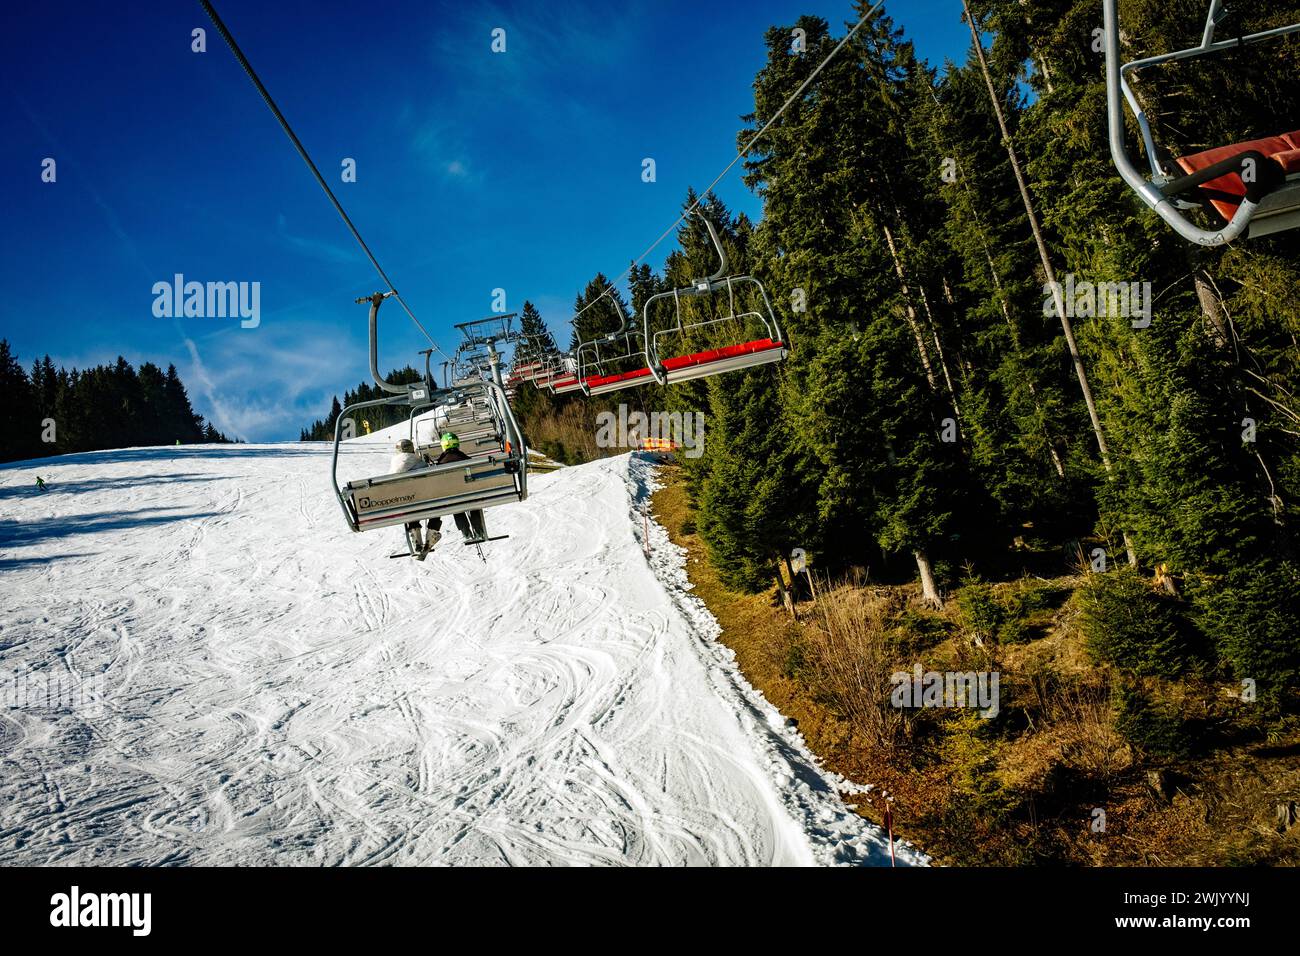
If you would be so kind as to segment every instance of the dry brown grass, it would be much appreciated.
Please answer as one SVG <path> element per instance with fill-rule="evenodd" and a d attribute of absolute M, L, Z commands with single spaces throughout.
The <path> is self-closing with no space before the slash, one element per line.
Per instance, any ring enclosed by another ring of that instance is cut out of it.
<path fill-rule="evenodd" d="M 891 705 L 891 675 L 900 669 L 888 642 L 893 599 L 841 584 L 824 587 L 811 608 L 809 626 L 805 629 L 803 646 L 811 684 L 823 689 L 844 719 L 874 747 L 893 747 L 907 737 L 908 722 L 904 711 Z"/>
<path fill-rule="evenodd" d="M 527 426 L 529 443 L 534 447 L 543 451 L 557 443 L 565 449 L 571 461 L 590 461 L 603 456 L 620 453 L 623 449 L 602 449 L 596 445 L 596 427 L 589 409 L 582 403 L 570 403 L 550 412 L 530 418 Z"/>

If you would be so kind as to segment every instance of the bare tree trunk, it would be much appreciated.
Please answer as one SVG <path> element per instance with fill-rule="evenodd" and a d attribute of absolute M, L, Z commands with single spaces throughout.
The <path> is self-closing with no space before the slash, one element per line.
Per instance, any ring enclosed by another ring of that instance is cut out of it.
<path fill-rule="evenodd" d="M 1229 343 L 1229 338 L 1226 317 L 1222 306 L 1204 271 L 1199 269 L 1194 275 L 1194 285 L 1202 312 L 1209 326 L 1208 331 L 1218 348 L 1225 348 Z"/>
<path fill-rule="evenodd" d="M 1251 374 L 1242 364 L 1240 345 L 1231 326 L 1231 320 L 1211 276 L 1204 270 L 1198 270 L 1194 275 L 1194 283 L 1199 303 L 1208 326 L 1207 331 L 1218 347 L 1225 350 L 1232 346 L 1232 361 L 1238 370 Z M 1280 525 L 1284 504 L 1277 491 L 1271 472 L 1257 446 L 1252 444 L 1251 453 L 1258 463 L 1269 488 L 1268 499 L 1274 511 L 1274 518 Z M 1285 412 L 1286 406 L 1273 401 L 1266 396 L 1252 389 L 1254 393 Z M 1249 415 L 1249 404 L 1245 408 Z"/>
<path fill-rule="evenodd" d="M 971 208 L 976 224 L 981 245 L 998 300 L 1000 310 L 1008 327 L 1014 349 L 1018 357 L 1023 355 L 1018 328 L 1007 305 L 1005 293 L 978 211 L 977 203 L 964 177 L 960 180 L 971 203 Z M 1027 383 L 1036 410 L 1044 420 L 1043 430 L 1049 454 L 1058 477 L 1063 480 L 1066 476 L 1063 462 L 1056 448 L 1051 433 L 1047 430 L 1045 414 L 1033 380 L 1030 376 Z M 945 292 L 949 291 L 945 278 Z"/>
<path fill-rule="evenodd" d="M 787 553 L 782 555 L 787 572 L 790 584 L 790 592 L 792 600 L 797 601 L 798 578 L 793 568 L 789 554 Z"/>
<path fill-rule="evenodd" d="M 891 230 L 885 225 L 883 230 L 891 256 L 905 299 L 905 314 L 911 331 L 914 337 L 925 373 L 931 389 L 937 391 L 937 381 L 934 374 L 930 358 L 915 310 L 912 304 L 910 291 Z"/>
<path fill-rule="evenodd" d="M 999 306 L 1009 330 L 1015 350 L 1018 356 L 1024 355 L 1020 346 L 1019 331 L 1007 305 L 1003 287 L 997 272 L 994 260 L 981 233 L 981 239 L 992 279 L 998 299 Z M 1063 462 L 1056 448 L 1051 435 L 1046 429 L 1046 424 L 1044 419 L 1044 436 L 1046 440 L 1048 451 L 1058 477 L 1063 480 L 1066 476 Z M 1043 415 L 1043 408 L 1033 381 L 1029 376 L 1027 383 L 1029 391 L 1033 399 L 1036 411 Z"/>
<path fill-rule="evenodd" d="M 1008 327 L 1014 349 L 1018 357 L 1023 355 L 1018 328 L 1007 305 L 1003 287 L 979 211 L 979 205 L 965 176 L 959 176 L 958 179 L 969 202 L 971 213 L 996 293 L 1000 310 Z M 1033 399 L 1035 408 L 1043 421 L 1043 432 L 1049 455 L 1059 479 L 1066 478 L 1063 463 L 1046 423 L 1046 416 L 1031 375 L 1027 380 L 1028 389 Z M 955 300 L 946 276 L 943 276 L 943 288 L 947 304 L 953 305 Z M 968 360 L 963 362 L 963 382 L 968 384 L 974 368 Z M 945 152 L 937 132 L 932 132 L 937 152 Z M 942 108 L 939 99 L 931 92 L 936 106 Z"/>
<path fill-rule="evenodd" d="M 790 590 L 785 586 L 780 570 L 780 563 L 779 558 L 774 565 L 773 572 L 778 595 L 782 603 L 793 618 L 797 620 L 793 596 Z"/>
<path fill-rule="evenodd" d="M 936 352 L 956 417 L 960 420 L 961 413 L 952 379 L 938 332 L 926 293 L 923 288 L 918 287 L 918 292 L 926 315 L 927 321 L 934 343 Z"/>
<path fill-rule="evenodd" d="M 792 618 L 797 619 L 793 602 L 789 593 L 784 586 L 779 571 L 774 576 L 777 592 L 783 605 L 790 614 Z"/>
<path fill-rule="evenodd" d="M 942 608 L 943 600 L 938 590 L 928 552 L 923 548 L 916 548 L 913 552 L 920 576 L 922 589 L 922 597 L 924 602 L 936 608 Z"/>
<path fill-rule="evenodd" d="M 961 414 L 953 382 L 928 297 L 923 286 L 918 285 L 917 291 L 926 319 L 926 324 L 934 344 L 935 350 L 956 417 L 960 422 Z M 904 269 L 901 263 L 901 258 L 898 254 L 891 235 L 887 238 L 899 279 L 905 295 L 911 300 Z M 906 223 L 901 211 L 895 204 L 894 209 L 895 220 L 899 223 Z"/>
<path fill-rule="evenodd" d="M 1035 50 L 1035 53 L 1039 64 L 1041 72 L 1045 81 L 1048 93 L 1054 92 L 1054 87 L 1052 81 L 1047 59 Z"/>
<path fill-rule="evenodd" d="M 1089 415 L 1105 471 L 1113 480 L 1113 465 L 1088 378 L 1077 344 L 1056 275 L 1024 175 L 1009 132 L 976 25 L 967 0 L 962 0 L 963 7 L 1002 137 L 1019 189 L 1024 207 L 1032 230 L 1045 277 L 1050 289 Z M 1129 564 L 1136 567 L 1137 557 L 1128 533 L 1123 533 Z"/>

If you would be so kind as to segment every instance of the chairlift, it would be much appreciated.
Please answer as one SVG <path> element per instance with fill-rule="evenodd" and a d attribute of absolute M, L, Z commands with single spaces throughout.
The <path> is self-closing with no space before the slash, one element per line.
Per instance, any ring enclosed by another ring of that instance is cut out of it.
<path fill-rule="evenodd" d="M 586 396 L 598 395 L 655 381 L 644 331 L 636 328 L 623 311 L 621 303 L 615 298 L 610 297 L 621 318 L 620 328 L 602 337 L 579 344 L 577 351 L 578 385 Z"/>
<path fill-rule="evenodd" d="M 648 337 L 650 374 L 661 384 L 670 384 L 781 361 L 787 357 L 788 349 L 765 288 L 759 280 L 749 275 L 726 276 L 728 260 L 715 227 L 707 217 L 702 217 L 720 261 L 718 270 L 707 278 L 695 280 L 690 287 L 662 292 L 648 298 L 643 307 L 642 332 Z M 726 293 L 726 314 L 721 317 L 687 322 L 683 321 L 681 302 L 683 296 L 710 296 Z M 737 342 L 703 351 L 681 353 L 688 331 L 705 329 L 719 333 L 742 333 Z M 674 319 L 668 326 L 652 332 L 651 306 L 666 300 L 672 300 Z M 747 307 L 737 301 L 747 293 L 754 305 Z M 628 384 L 641 384 L 628 377 Z"/>
<path fill-rule="evenodd" d="M 549 386 L 553 394 L 563 394 L 580 390 L 581 386 L 578 363 L 574 357 L 566 354 L 561 354 L 557 356 Z"/>
<path fill-rule="evenodd" d="M 503 388 L 490 378 L 479 378 L 457 387 L 437 389 L 429 379 L 408 385 L 394 385 L 379 376 L 377 354 L 377 318 L 379 306 L 391 291 L 356 300 L 370 303 L 369 332 L 371 377 L 387 397 L 347 405 L 336 420 L 331 470 L 333 488 L 350 530 L 360 532 L 521 501 L 527 498 L 527 450 Z M 355 410 L 381 406 L 427 407 L 440 404 L 460 407 L 475 400 L 469 389 L 476 388 L 494 428 L 505 440 L 501 448 L 467 460 L 427 466 L 401 473 L 381 475 L 340 484 L 337 472 L 343 421 Z M 467 544 L 480 545 L 489 538 L 484 524 Z"/>
<path fill-rule="evenodd" d="M 455 362 L 453 370 L 456 380 L 462 381 L 475 379 L 484 375 L 489 370 L 490 362 L 488 352 L 480 347 L 462 345 L 455 355 Z"/>
<path fill-rule="evenodd" d="M 1300 227 L 1300 129 L 1220 147 L 1174 159 L 1177 170 L 1166 169 L 1147 117 L 1129 85 L 1129 75 L 1144 67 L 1214 55 L 1300 32 L 1300 22 L 1226 40 L 1215 40 L 1216 29 L 1228 13 L 1226 0 L 1211 0 L 1199 46 L 1121 64 L 1118 0 L 1103 0 L 1109 138 L 1112 158 L 1120 175 L 1139 197 L 1185 239 L 1209 247 L 1221 246 L 1243 236 L 1253 238 Z M 1123 99 L 1138 122 L 1151 172 L 1149 179 L 1136 168 L 1128 156 L 1125 141 Z M 1185 216 L 1186 212 L 1208 206 L 1224 219 L 1225 225 L 1217 229 L 1200 228 Z"/>
<path fill-rule="evenodd" d="M 539 387 L 544 387 L 548 374 L 553 346 L 548 347 L 547 336 L 530 335 L 521 331 L 514 334 L 518 342 L 513 353 L 510 371 L 506 379 L 508 385 L 517 385 L 527 382 Z"/>
<path fill-rule="evenodd" d="M 559 393 L 581 389 L 587 396 L 653 383 L 670 384 L 780 361 L 789 353 L 763 284 L 750 275 L 727 276 L 728 261 L 714 224 L 705 216 L 704 221 L 720 261 L 718 270 L 707 278 L 696 280 L 687 288 L 658 293 L 645 302 L 639 328 L 624 315 L 619 329 L 580 343 L 568 371 L 551 379 L 552 391 Z M 715 318 L 684 322 L 680 303 L 683 296 L 706 296 L 726 291 L 726 314 Z M 716 333 L 729 333 L 740 340 L 710 350 L 680 353 L 689 331 L 707 329 Z M 652 332 L 651 305 L 671 298 L 674 318 L 671 324 Z M 760 305 L 746 308 L 738 300 L 746 296 Z"/>
<path fill-rule="evenodd" d="M 412 407 L 409 417 L 408 433 L 417 453 L 432 464 L 442 452 L 440 437 L 445 431 L 454 431 L 460 442 L 460 450 L 473 459 L 506 451 L 510 442 L 496 424 L 503 416 L 495 413 L 491 406 L 493 395 L 482 383 L 472 383 L 462 387 L 463 403 L 451 405 L 432 402 Z M 419 417 L 430 408 L 435 409 L 432 416 Z M 426 423 L 432 426 L 426 433 L 419 427 Z"/>

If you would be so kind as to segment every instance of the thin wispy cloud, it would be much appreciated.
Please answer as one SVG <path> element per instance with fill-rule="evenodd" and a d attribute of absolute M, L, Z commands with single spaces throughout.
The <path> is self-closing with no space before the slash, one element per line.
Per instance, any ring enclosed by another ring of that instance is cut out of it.
<path fill-rule="evenodd" d="M 409 140 L 411 150 L 425 167 L 436 172 L 442 181 L 461 184 L 477 184 L 485 178 L 483 171 L 472 163 L 469 157 L 473 151 L 463 133 L 463 125 L 451 122 L 445 116 L 421 118 L 409 102 L 400 107 L 395 117 L 395 124 L 401 134 Z"/>
<path fill-rule="evenodd" d="M 287 248 L 297 253 L 316 259 L 332 263 L 351 263 L 357 260 L 359 253 L 354 250 L 323 239 L 302 237 L 289 233 L 286 217 L 282 214 L 277 215 L 276 234 L 280 242 Z"/>
<path fill-rule="evenodd" d="M 254 441 L 281 440 L 329 412 L 330 383 L 346 382 L 350 373 L 359 373 L 353 351 L 338 349 L 330 335 L 316 323 L 285 323 L 278 327 L 253 330 L 227 329 L 203 337 L 203 353 L 194 337 L 183 340 L 191 361 L 182 374 L 215 427 L 228 435 Z"/>
<path fill-rule="evenodd" d="M 153 271 L 146 262 L 136 242 L 121 225 L 120 217 L 109 203 L 105 201 L 86 170 L 75 159 L 75 152 L 63 148 L 39 114 L 33 110 L 23 97 L 15 94 L 13 98 L 30 123 L 40 134 L 63 169 L 64 181 L 73 180 L 88 194 L 110 231 L 117 239 L 129 258 L 139 266 L 143 274 L 153 276 Z"/>
<path fill-rule="evenodd" d="M 453 160 L 444 164 L 443 168 L 448 177 L 455 179 L 467 179 L 471 175 L 465 163 L 460 160 Z"/>
<path fill-rule="evenodd" d="M 642 5 L 592 6 L 572 3 L 540 5 L 482 3 L 462 7 L 434 37 L 434 55 L 439 63 L 453 68 L 461 80 L 486 79 L 498 86 L 504 77 L 534 81 L 547 77 L 569 77 L 576 71 L 614 67 L 626 61 L 627 48 L 637 39 L 638 24 L 648 12 Z M 505 53 L 492 53 L 493 29 L 505 30 Z"/>

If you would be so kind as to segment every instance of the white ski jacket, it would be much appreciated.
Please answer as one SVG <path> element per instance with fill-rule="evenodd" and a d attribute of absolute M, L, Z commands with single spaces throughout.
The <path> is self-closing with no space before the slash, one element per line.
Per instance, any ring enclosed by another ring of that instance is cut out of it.
<path fill-rule="evenodd" d="M 409 471 L 421 467 L 424 463 L 422 459 L 417 455 L 411 453 L 397 452 L 390 459 L 389 473 L 394 474 Z"/>

